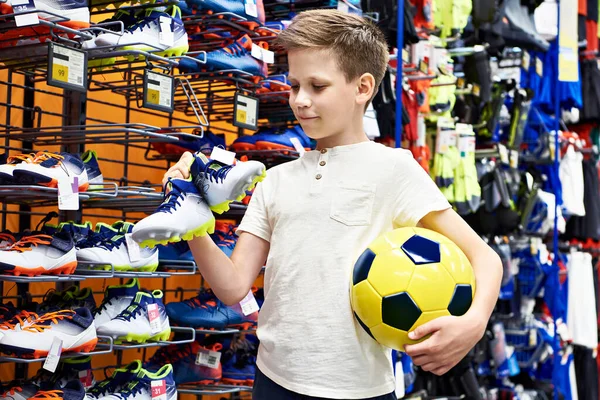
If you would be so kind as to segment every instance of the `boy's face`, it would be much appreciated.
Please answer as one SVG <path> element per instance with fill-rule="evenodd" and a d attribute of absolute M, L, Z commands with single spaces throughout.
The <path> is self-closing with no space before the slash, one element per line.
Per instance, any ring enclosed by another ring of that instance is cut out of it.
<path fill-rule="evenodd" d="M 364 104 L 360 105 L 356 103 L 357 87 L 357 82 L 348 82 L 336 62 L 335 56 L 326 50 L 302 49 L 288 52 L 289 72 L 289 78 L 292 89 L 290 94 L 289 103 L 296 117 L 307 135 L 311 138 L 316 140 L 343 133 L 352 121 L 357 107 L 364 108 Z"/>

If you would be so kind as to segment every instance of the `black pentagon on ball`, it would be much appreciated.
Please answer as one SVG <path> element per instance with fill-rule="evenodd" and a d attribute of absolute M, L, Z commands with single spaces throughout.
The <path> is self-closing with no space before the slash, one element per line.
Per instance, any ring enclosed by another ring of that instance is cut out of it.
<path fill-rule="evenodd" d="M 450 302 L 448 306 L 448 310 L 452 316 L 461 316 L 465 314 L 469 309 L 471 305 L 472 301 L 472 290 L 471 285 L 467 284 L 458 284 L 456 286 Z"/>
<path fill-rule="evenodd" d="M 406 255 L 412 260 L 415 265 L 437 263 L 441 260 L 439 243 L 419 235 L 415 235 L 405 241 L 401 248 Z"/>
<path fill-rule="evenodd" d="M 356 262 L 354 267 L 353 276 L 353 284 L 355 285 L 367 279 L 369 272 L 376 255 L 372 250 L 366 249 L 361 255 Z"/>
<path fill-rule="evenodd" d="M 416 303 L 407 292 L 403 292 L 383 297 L 382 302 L 382 319 L 384 323 L 392 327 L 405 331 L 407 331 L 411 328 L 421 315 L 421 311 Z"/>
<path fill-rule="evenodd" d="M 374 339 L 375 339 L 372 333 L 369 328 L 365 325 L 356 313 L 354 313 L 354 315 L 356 319 L 362 328 Z"/>

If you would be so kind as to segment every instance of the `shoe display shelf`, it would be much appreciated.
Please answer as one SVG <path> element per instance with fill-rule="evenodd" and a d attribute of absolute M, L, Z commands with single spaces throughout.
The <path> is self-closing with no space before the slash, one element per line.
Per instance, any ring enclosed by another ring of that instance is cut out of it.
<path fill-rule="evenodd" d="M 185 384 L 177 386 L 178 393 L 182 394 L 203 395 L 220 395 L 233 394 L 243 392 L 248 392 L 252 391 L 252 387 L 248 386 L 220 384 L 216 385 L 198 385 Z"/>

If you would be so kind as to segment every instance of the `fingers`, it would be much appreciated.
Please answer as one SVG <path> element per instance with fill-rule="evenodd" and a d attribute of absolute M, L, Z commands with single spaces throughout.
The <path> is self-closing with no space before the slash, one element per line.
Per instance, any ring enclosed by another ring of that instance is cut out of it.
<path fill-rule="evenodd" d="M 439 330 L 441 327 L 439 319 L 435 319 L 431 321 L 417 327 L 416 329 L 409 333 L 409 339 L 414 340 L 418 340 L 434 332 Z"/>
<path fill-rule="evenodd" d="M 190 174 L 189 168 L 191 164 L 194 160 L 194 156 L 189 152 L 185 152 L 181 157 L 179 161 L 174 165 L 164 174 L 162 182 L 163 186 L 167 183 L 169 178 L 176 179 L 188 179 Z"/>

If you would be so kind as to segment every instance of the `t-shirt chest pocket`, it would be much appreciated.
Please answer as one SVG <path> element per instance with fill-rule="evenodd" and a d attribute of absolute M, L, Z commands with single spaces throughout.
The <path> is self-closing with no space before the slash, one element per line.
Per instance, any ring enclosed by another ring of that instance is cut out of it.
<path fill-rule="evenodd" d="M 354 226 L 369 225 L 371 222 L 376 190 L 376 184 L 357 182 L 340 182 L 333 188 L 330 210 L 330 217 L 339 222 L 349 226 Z"/>

